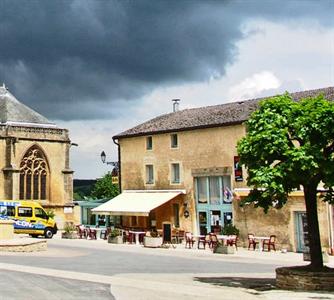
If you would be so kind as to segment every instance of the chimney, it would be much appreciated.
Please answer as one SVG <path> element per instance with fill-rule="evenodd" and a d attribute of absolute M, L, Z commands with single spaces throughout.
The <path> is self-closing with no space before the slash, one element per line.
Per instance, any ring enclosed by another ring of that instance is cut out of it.
<path fill-rule="evenodd" d="M 174 99 L 172 100 L 173 104 L 173 112 L 175 112 L 179 111 L 179 105 L 180 99 Z"/>

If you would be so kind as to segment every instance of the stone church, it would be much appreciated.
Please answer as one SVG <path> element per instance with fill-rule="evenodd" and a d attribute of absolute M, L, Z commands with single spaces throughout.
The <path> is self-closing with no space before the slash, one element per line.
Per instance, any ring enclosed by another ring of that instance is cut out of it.
<path fill-rule="evenodd" d="M 31 200 L 40 202 L 45 209 L 54 211 L 55 215 L 55 219 L 59 228 L 63 227 L 64 222 L 69 221 L 75 221 L 74 215 L 73 194 L 73 172 L 70 168 L 69 163 L 69 152 L 71 143 L 67 129 L 61 129 L 44 117 L 17 100 L 4 85 L 0 87 L 0 166 L 1 170 L 0 181 L 0 199 L 7 200 Z"/>

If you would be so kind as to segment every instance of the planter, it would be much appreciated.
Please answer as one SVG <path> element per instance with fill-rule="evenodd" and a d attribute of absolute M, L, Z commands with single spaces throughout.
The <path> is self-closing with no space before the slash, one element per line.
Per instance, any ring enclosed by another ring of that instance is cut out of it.
<path fill-rule="evenodd" d="M 77 239 L 77 232 L 62 232 L 61 237 L 64 239 Z"/>
<path fill-rule="evenodd" d="M 234 246 L 229 246 L 218 244 L 217 247 L 215 247 L 213 252 L 215 253 L 222 254 L 233 254 L 235 253 L 235 249 Z"/>
<path fill-rule="evenodd" d="M 151 237 L 145 236 L 144 239 L 144 247 L 156 248 L 161 247 L 162 243 L 163 242 L 162 237 Z"/>
<path fill-rule="evenodd" d="M 114 237 L 108 236 L 108 243 L 117 244 L 123 244 L 123 238 L 122 236 L 118 236 Z"/>

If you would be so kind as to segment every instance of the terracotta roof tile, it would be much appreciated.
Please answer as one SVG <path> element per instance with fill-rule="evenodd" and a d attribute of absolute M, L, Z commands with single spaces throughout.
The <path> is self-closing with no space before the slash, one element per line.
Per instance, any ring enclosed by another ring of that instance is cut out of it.
<path fill-rule="evenodd" d="M 224 104 L 197 108 L 187 109 L 159 116 L 132 128 L 114 136 L 114 139 L 137 136 L 189 130 L 194 129 L 214 127 L 231 125 L 232 124 L 239 124 L 247 120 L 252 112 L 255 111 L 258 106 L 259 101 L 269 97 L 263 97 L 265 98 L 260 98 Z M 324 94 L 325 98 L 334 102 L 334 87 L 329 87 L 320 89 L 291 93 L 293 99 L 298 100 L 319 95 L 320 93 Z"/>

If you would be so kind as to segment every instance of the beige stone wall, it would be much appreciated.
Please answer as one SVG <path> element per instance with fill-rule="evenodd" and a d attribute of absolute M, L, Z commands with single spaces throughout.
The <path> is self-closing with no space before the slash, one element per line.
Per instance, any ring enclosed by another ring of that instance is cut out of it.
<path fill-rule="evenodd" d="M 175 200 L 180 204 L 180 228 L 197 233 L 194 193 L 194 179 L 192 175 L 192 170 L 228 167 L 232 170 L 231 179 L 232 188 L 246 188 L 246 172 L 243 168 L 243 182 L 235 182 L 233 168 L 233 160 L 237 153 L 236 147 L 237 143 L 245 134 L 245 129 L 243 125 L 230 126 L 177 132 L 179 147 L 175 149 L 171 148 L 171 133 L 153 135 L 153 150 L 146 150 L 146 136 L 123 138 L 119 140 L 121 151 L 122 190 L 141 189 L 185 189 L 187 194 Z M 296 250 L 296 243 L 294 223 L 294 211 L 305 211 L 303 197 L 294 198 L 281 210 L 270 210 L 266 216 L 261 209 L 245 208 L 239 208 L 235 200 L 233 207 L 234 222 L 241 230 L 241 240 L 244 240 L 248 232 L 252 232 L 258 235 L 265 235 L 276 234 L 280 245 L 292 250 Z M 323 247 L 328 247 L 328 213 L 325 205 L 321 204 L 319 210 L 319 218 L 322 243 Z M 160 221 L 173 221 L 172 201 L 156 210 L 156 214 Z M 171 163 L 180 163 L 181 171 L 181 184 L 171 184 Z M 155 184 L 145 184 L 145 164 L 153 164 Z M 186 220 L 183 216 L 185 202 L 187 202 L 190 215 Z"/>
<path fill-rule="evenodd" d="M 45 128 L 17 126 L 0 126 L 0 163 L 2 171 L 0 177 L 0 199 L 19 200 L 19 170 L 21 161 L 25 154 L 32 146 L 36 145 L 43 151 L 48 162 L 49 171 L 48 190 L 47 188 L 48 199 L 39 202 L 47 209 L 50 208 L 56 212 L 61 223 L 70 220 L 74 220 L 74 214 L 64 214 L 64 206 L 69 205 L 73 202 L 72 172 L 69 167 L 69 147 L 70 141 L 67 130 L 56 128 Z"/>
<path fill-rule="evenodd" d="M 120 139 L 121 153 L 122 190 L 141 189 L 186 189 L 186 195 L 182 196 L 182 200 L 178 200 L 180 203 L 180 227 L 193 232 L 197 232 L 196 221 L 196 211 L 194 197 L 194 179 L 192 175 L 192 170 L 197 169 L 206 168 L 229 167 L 232 172 L 231 176 L 233 188 L 238 187 L 245 187 L 245 182 L 238 183 L 234 181 L 233 172 L 233 168 L 234 158 L 237 154 L 236 143 L 244 134 L 246 129 L 241 125 L 221 127 L 189 131 L 177 132 L 179 148 L 171 148 L 171 142 L 170 133 L 165 134 L 153 135 L 153 150 L 146 150 L 146 136 L 128 138 L 124 139 Z M 181 180 L 180 184 L 171 184 L 171 163 L 180 163 Z M 155 184 L 145 184 L 146 175 L 145 170 L 145 164 L 153 164 Z M 165 213 L 161 217 L 166 220 L 172 208 L 172 202 L 159 210 L 157 210 L 159 215 L 165 208 Z M 183 203 L 188 201 L 188 209 L 190 213 L 190 217 L 186 219 L 183 216 L 184 208 Z"/>
<path fill-rule="evenodd" d="M 256 208 L 252 205 L 239 206 L 240 200 L 234 201 L 233 205 L 234 217 L 234 224 L 240 229 L 240 241 L 243 245 L 248 247 L 247 233 L 252 233 L 258 236 L 265 236 L 276 235 L 278 249 L 285 248 L 291 251 L 296 251 L 297 247 L 297 242 L 295 224 L 296 212 L 305 212 L 306 210 L 303 197 L 290 197 L 285 206 L 280 209 L 270 208 L 267 214 L 264 213 L 262 208 Z M 318 200 L 318 209 L 319 223 L 321 239 L 321 243 L 324 249 L 328 249 L 329 246 L 328 217 L 327 205 L 323 202 Z"/>

